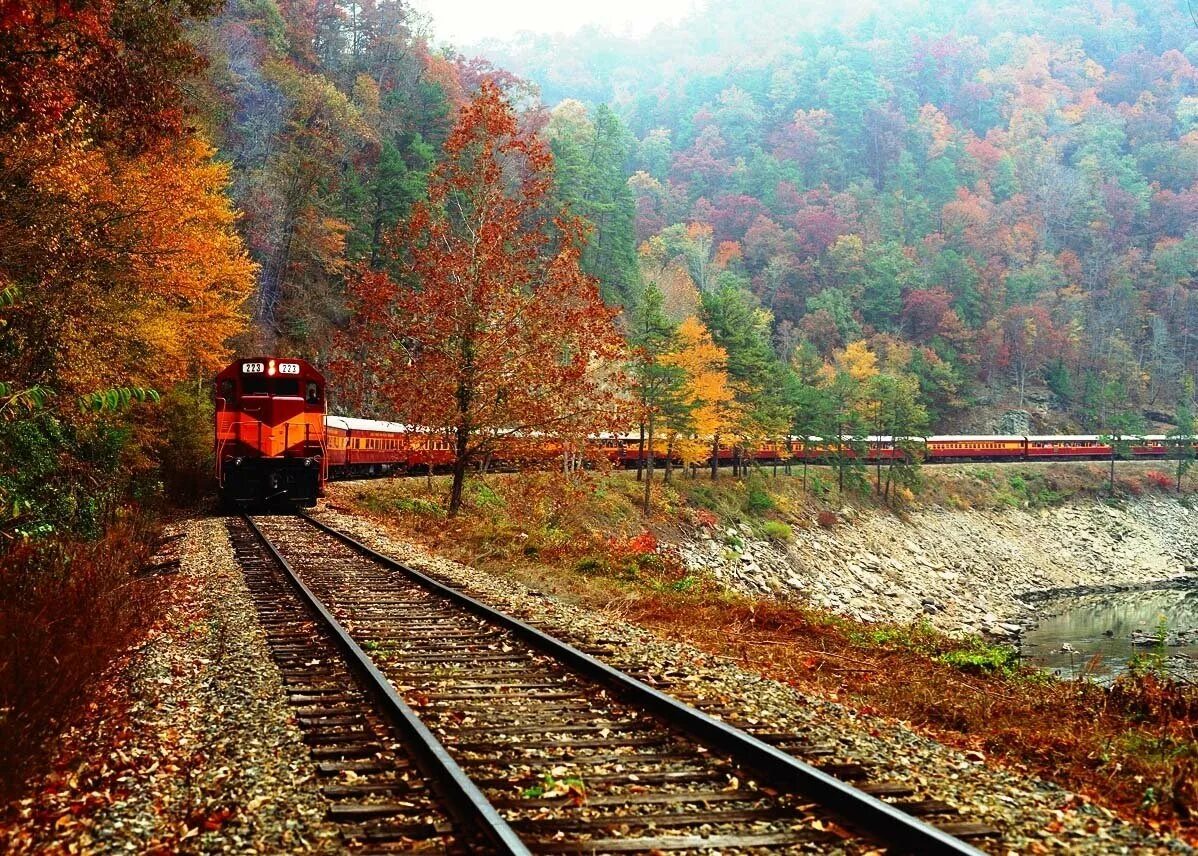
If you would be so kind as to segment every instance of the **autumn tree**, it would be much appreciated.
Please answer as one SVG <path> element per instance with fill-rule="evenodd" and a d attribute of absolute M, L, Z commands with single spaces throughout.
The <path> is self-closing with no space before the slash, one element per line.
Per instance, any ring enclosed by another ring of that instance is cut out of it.
<path fill-rule="evenodd" d="M 685 376 L 683 369 L 669 360 L 669 355 L 675 350 L 677 326 L 664 313 L 661 293 L 652 282 L 645 286 L 640 300 L 634 310 L 630 333 L 632 352 L 629 372 L 632 383 L 631 391 L 635 399 L 640 435 L 638 454 L 638 478 L 643 480 L 643 511 L 647 516 L 651 511 L 651 493 L 657 449 L 655 444 L 657 428 L 664 421 L 678 430 L 689 418 L 691 409 L 684 393 Z"/>
<path fill-rule="evenodd" d="M 888 370 L 873 377 L 869 383 L 867 395 L 872 400 L 875 416 L 875 435 L 889 437 L 894 452 L 885 463 L 886 476 L 883 487 L 881 455 L 877 459 L 875 490 L 887 503 L 891 502 L 893 485 L 908 489 L 918 486 L 924 445 L 923 439 L 928 427 L 928 414 L 921 397 L 918 378 L 908 372 Z"/>
<path fill-rule="evenodd" d="M 417 203 L 392 236 L 393 273 L 363 270 L 350 285 L 354 319 L 338 340 L 345 355 L 334 368 L 341 377 L 366 370 L 377 380 L 387 415 L 450 435 L 454 454 L 448 511 L 459 512 L 467 469 L 493 451 L 505 439 L 537 432 L 560 436 L 614 428 L 616 382 L 606 374 L 622 348 L 608 309 L 600 302 L 596 283 L 578 265 L 585 235 L 578 220 L 563 213 L 550 221 L 543 212 L 552 184 L 552 156 L 542 140 L 520 129 L 517 115 L 495 84 L 484 80 L 474 98 L 463 107 L 445 145 L 445 159 L 430 178 L 428 201 Z"/>
<path fill-rule="evenodd" d="M 202 3 L 53 5 L 38 2 L 12 5 L 0 14 L 0 293 L 6 294 L 0 314 L 0 423 L 0 494 L 7 509 L 20 501 L 25 530 L 99 535 L 111 510 L 157 479 L 153 438 L 162 429 L 158 413 L 148 408 L 132 421 L 122 415 L 125 408 L 213 372 L 228 357 L 227 338 L 245 328 L 243 306 L 255 274 L 236 229 L 237 218 L 227 196 L 230 172 L 199 133 L 188 126 L 183 91 L 200 62 L 183 31 L 212 6 Z"/>
<path fill-rule="evenodd" d="M 726 351 L 714 342 L 710 333 L 699 319 L 693 316 L 686 319 L 679 325 L 675 338 L 675 350 L 665 356 L 664 361 L 680 370 L 682 374 L 682 399 L 686 409 L 686 421 L 683 426 L 693 432 L 693 439 L 672 437 L 669 452 L 681 444 L 682 458 L 685 463 L 697 463 L 709 457 L 718 458 L 719 437 L 729 437 L 735 431 L 741 414 L 728 372 Z M 670 471 L 667 459 L 667 480 Z"/>
<path fill-rule="evenodd" d="M 825 364 L 820 373 L 821 384 L 825 397 L 823 438 L 828 441 L 834 440 L 833 457 L 837 475 L 838 490 L 843 494 L 847 478 L 860 478 L 861 460 L 867 448 L 865 441 L 868 431 L 868 411 L 867 386 L 878 374 L 877 357 L 863 341 L 856 341 L 836 353 L 833 361 Z"/>
<path fill-rule="evenodd" d="M 1061 339 L 1046 310 L 1039 306 L 1015 306 L 1008 310 L 994 325 L 998 344 L 997 353 L 997 363 L 1011 371 L 1018 395 L 1018 406 L 1023 407 L 1028 380 L 1042 371 L 1059 352 Z"/>
<path fill-rule="evenodd" d="M 715 343 L 726 351 L 729 378 L 736 406 L 727 408 L 726 413 L 735 419 L 735 427 L 725 420 L 713 441 L 714 450 L 721 434 L 736 434 L 738 438 L 734 460 L 735 473 L 743 457 L 743 441 L 753 437 L 776 436 L 786 430 L 789 417 L 781 403 L 782 380 L 781 367 L 770 341 L 771 317 L 739 283 L 725 274 L 716 288 L 703 294 L 703 317 Z M 712 479 L 718 477 L 717 459 L 713 454 Z"/>

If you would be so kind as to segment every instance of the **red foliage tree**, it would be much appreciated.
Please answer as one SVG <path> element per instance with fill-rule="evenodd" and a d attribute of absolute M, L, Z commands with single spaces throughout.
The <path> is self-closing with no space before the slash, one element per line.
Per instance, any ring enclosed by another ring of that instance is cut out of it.
<path fill-rule="evenodd" d="M 622 345 L 594 280 L 580 272 L 579 259 L 584 236 L 579 220 L 561 214 L 550 223 L 544 213 L 552 182 L 552 156 L 542 140 L 520 131 L 517 116 L 492 80 L 483 79 L 473 100 L 464 106 L 445 145 L 446 159 L 431 178 L 428 201 L 416 205 L 394 235 L 394 274 L 366 271 L 349 286 L 355 318 L 341 339 L 341 350 L 362 355 L 360 360 L 342 359 L 333 368 L 341 376 L 373 379 L 386 410 L 402 420 L 449 433 L 454 449 L 453 480 L 448 509 L 451 515 L 459 510 L 468 465 L 487 456 L 504 440 L 536 432 L 566 438 L 612 427 L 616 384 L 610 372 Z"/>

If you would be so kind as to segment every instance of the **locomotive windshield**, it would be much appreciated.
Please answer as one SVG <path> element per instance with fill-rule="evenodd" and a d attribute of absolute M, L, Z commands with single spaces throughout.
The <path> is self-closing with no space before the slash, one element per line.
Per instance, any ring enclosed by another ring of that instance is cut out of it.
<path fill-rule="evenodd" d="M 265 395 L 269 395 L 268 382 L 266 377 L 255 375 L 247 375 L 242 377 L 242 394 L 246 396 Z"/>

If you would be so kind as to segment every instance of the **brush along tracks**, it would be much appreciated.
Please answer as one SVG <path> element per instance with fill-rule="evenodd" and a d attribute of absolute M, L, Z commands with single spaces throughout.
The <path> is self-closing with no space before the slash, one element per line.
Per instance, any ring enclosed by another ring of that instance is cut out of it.
<path fill-rule="evenodd" d="M 910 797 L 911 791 L 900 785 L 866 782 L 867 769 L 837 760 L 829 748 L 811 745 L 799 734 L 761 734 L 756 738 L 703 714 L 580 651 L 370 550 L 347 536 L 302 516 L 259 517 L 233 528 L 262 533 L 261 551 L 272 554 L 278 579 L 293 574 L 292 588 L 310 600 L 309 614 L 325 613 L 339 648 L 361 658 L 354 671 L 378 685 L 363 695 L 392 700 L 390 712 L 373 715 L 406 736 L 405 753 L 429 780 L 420 794 L 449 795 L 444 815 L 457 821 L 458 834 L 442 841 L 503 852 L 590 853 L 702 850 L 727 852 L 876 852 L 879 847 L 921 853 L 977 853 L 953 835 L 991 834 L 981 825 L 954 823 L 939 829 L 915 819 L 906 809 L 944 820 L 952 809 L 933 800 L 897 805 L 880 800 Z M 412 800 L 372 791 L 372 798 L 332 813 L 354 823 L 350 836 L 375 843 L 402 840 L 386 831 L 389 824 L 410 825 Z M 822 770 L 794 758 L 790 750 L 824 766 Z M 857 789 L 836 777 L 861 780 Z"/>

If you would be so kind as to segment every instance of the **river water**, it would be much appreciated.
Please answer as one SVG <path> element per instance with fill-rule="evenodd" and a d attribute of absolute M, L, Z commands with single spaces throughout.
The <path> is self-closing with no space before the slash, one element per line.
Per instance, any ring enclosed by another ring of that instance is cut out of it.
<path fill-rule="evenodd" d="M 1022 637 L 1021 652 L 1027 661 L 1067 678 L 1085 675 L 1101 681 L 1108 680 L 1125 669 L 1129 658 L 1138 653 L 1162 652 L 1165 670 L 1190 678 L 1198 674 L 1198 587 L 1135 590 L 1081 595 L 1043 602 L 1041 609 L 1049 616 Z M 1165 639 L 1164 648 L 1154 643 L 1162 633 Z"/>

